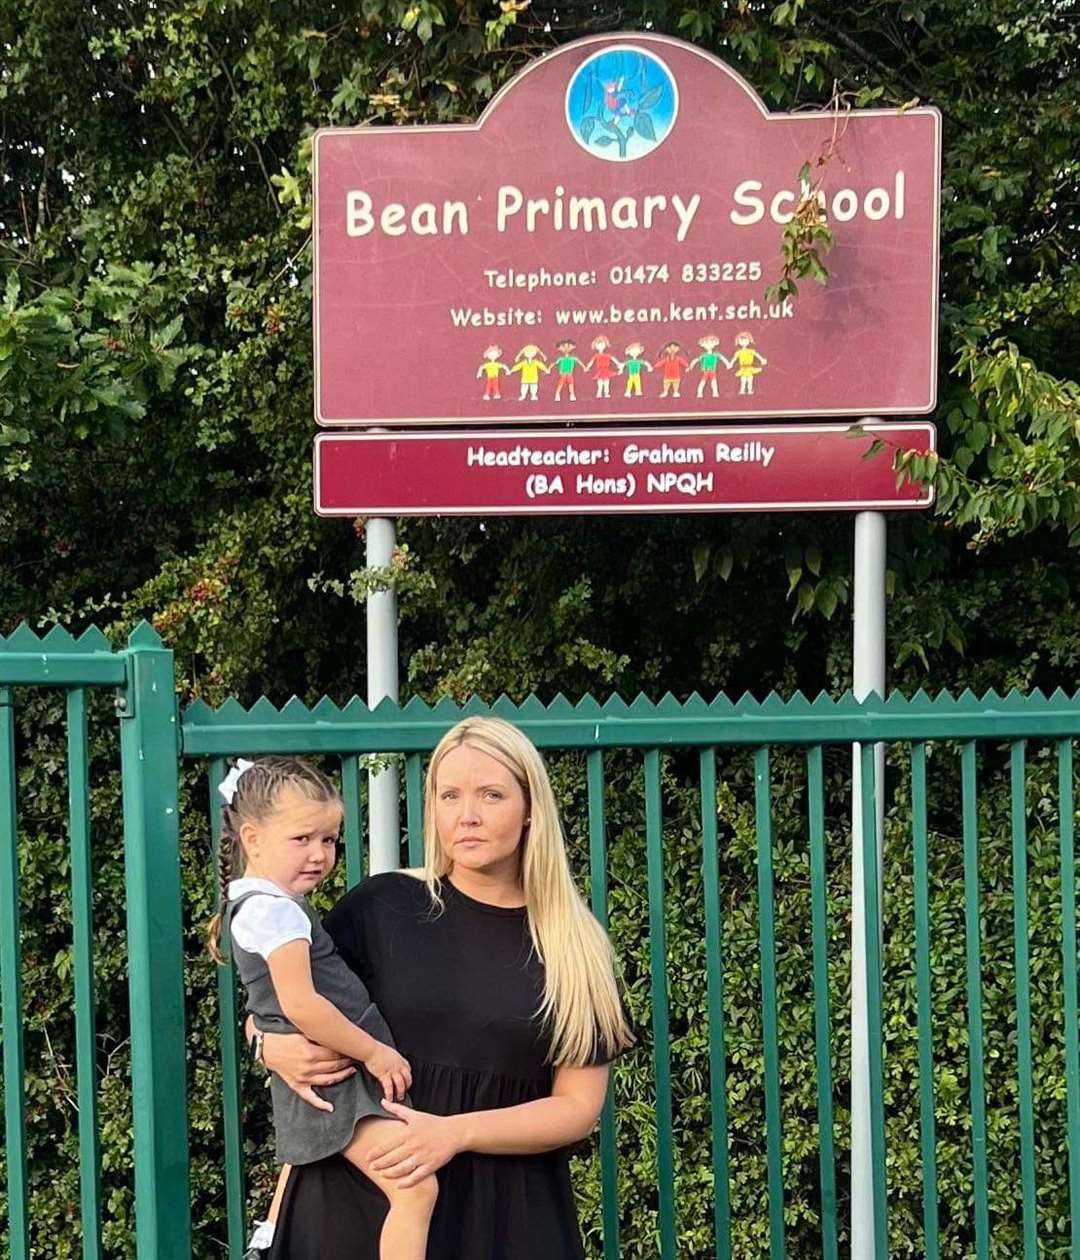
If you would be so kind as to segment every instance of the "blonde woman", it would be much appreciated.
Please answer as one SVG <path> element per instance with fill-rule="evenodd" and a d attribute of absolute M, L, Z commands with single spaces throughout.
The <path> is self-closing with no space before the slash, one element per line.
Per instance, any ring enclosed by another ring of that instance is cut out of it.
<path fill-rule="evenodd" d="M 412 1070 L 411 1105 L 384 1104 L 397 1119 L 371 1154 L 370 1172 L 408 1187 L 436 1174 L 439 1190 L 426 1260 L 579 1260 L 583 1253 L 569 1176 L 567 1149 L 593 1131 L 605 1097 L 610 1059 L 633 1043 L 617 990 L 610 944 L 573 884 L 558 814 L 544 763 L 532 743 L 513 725 L 496 718 L 469 718 L 448 731 L 430 759 L 425 790 L 425 862 L 419 870 L 375 876 L 348 893 L 325 920 L 325 927 L 386 1017 Z M 270 1260 L 375 1260 L 387 1198 L 350 1163 L 337 1157 L 293 1171 L 285 1192 Z M 303 1097 L 351 1072 L 350 1063 L 298 1036 L 267 1036 L 263 1050 L 266 1064 Z"/>

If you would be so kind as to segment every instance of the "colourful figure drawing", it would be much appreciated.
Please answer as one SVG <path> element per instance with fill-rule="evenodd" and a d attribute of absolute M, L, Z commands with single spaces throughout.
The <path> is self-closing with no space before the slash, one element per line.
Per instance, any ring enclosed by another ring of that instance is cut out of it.
<path fill-rule="evenodd" d="M 491 345 L 486 348 L 483 355 L 484 361 L 479 367 L 476 375 L 477 379 L 484 378 L 485 382 L 483 397 L 485 401 L 501 399 L 499 387 L 501 374 L 509 374 L 511 369 L 501 361 L 502 349 L 496 345 Z"/>
<path fill-rule="evenodd" d="M 519 401 L 525 401 L 527 397 L 532 401 L 537 401 L 539 377 L 541 372 L 547 374 L 550 370 L 543 353 L 538 346 L 531 343 L 521 348 L 510 371 L 521 373 Z"/>
<path fill-rule="evenodd" d="M 662 369 L 661 382 L 661 398 L 672 396 L 676 398 L 680 397 L 681 374 L 691 366 L 679 342 L 672 341 L 664 345 L 656 365 Z"/>
<path fill-rule="evenodd" d="M 736 349 L 732 360 L 726 361 L 729 367 L 735 365 L 736 375 L 740 382 L 739 396 L 754 394 L 753 384 L 755 376 L 759 374 L 768 361 L 754 348 L 754 338 L 749 332 L 743 331 L 736 335 Z"/>
<path fill-rule="evenodd" d="M 635 396 L 640 397 L 642 393 L 642 383 L 641 374 L 643 370 L 652 371 L 652 365 L 643 359 L 644 347 L 640 342 L 632 342 L 625 349 L 626 360 L 622 363 L 622 370 L 626 375 L 625 397 Z"/>
<path fill-rule="evenodd" d="M 573 372 L 576 366 L 585 370 L 585 364 L 573 354 L 577 344 L 571 340 L 563 340 L 556 345 L 557 357 L 555 365 L 558 371 L 558 376 L 555 394 L 555 400 L 560 402 L 564 385 L 568 388 L 570 401 L 576 401 Z"/>
<path fill-rule="evenodd" d="M 622 365 L 614 356 L 609 353 L 610 341 L 605 335 L 599 335 L 591 344 L 593 355 L 585 366 L 585 372 L 592 372 L 596 385 L 596 398 L 610 398 L 610 381 L 621 369 Z"/>
<path fill-rule="evenodd" d="M 721 340 L 718 336 L 710 334 L 700 338 L 697 344 L 703 352 L 690 362 L 690 368 L 700 364 L 701 374 L 697 390 L 697 397 L 702 399 L 707 384 L 711 389 L 713 398 L 718 398 L 717 367 L 721 361 L 727 369 L 733 366 L 732 362 L 717 351 Z"/>

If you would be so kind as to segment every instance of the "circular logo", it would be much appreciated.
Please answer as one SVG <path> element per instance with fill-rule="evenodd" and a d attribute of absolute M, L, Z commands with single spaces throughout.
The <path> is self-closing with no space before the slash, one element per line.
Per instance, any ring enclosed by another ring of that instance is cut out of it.
<path fill-rule="evenodd" d="M 566 117 L 569 128 L 576 141 L 592 155 L 606 161 L 622 162 L 633 161 L 645 156 L 659 146 L 672 130 L 678 111 L 678 93 L 674 76 L 662 60 L 651 52 L 632 45 L 619 45 L 606 48 L 585 60 L 571 78 L 566 95 Z"/>

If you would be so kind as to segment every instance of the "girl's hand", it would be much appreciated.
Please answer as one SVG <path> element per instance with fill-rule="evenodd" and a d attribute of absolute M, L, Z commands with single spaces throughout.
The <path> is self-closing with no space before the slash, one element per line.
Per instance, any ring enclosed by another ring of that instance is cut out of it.
<path fill-rule="evenodd" d="M 412 1082 L 411 1069 L 407 1060 L 392 1047 L 380 1042 L 376 1042 L 376 1047 L 364 1061 L 364 1065 L 369 1073 L 380 1081 L 384 1090 L 384 1099 L 389 1102 L 393 1102 L 397 1099 L 404 1099 Z"/>
<path fill-rule="evenodd" d="M 263 1060 L 268 1069 L 273 1072 L 291 1089 L 312 1106 L 323 1111 L 333 1111 L 333 1105 L 315 1094 L 313 1087 L 333 1085 L 353 1075 L 357 1069 L 350 1060 L 307 1040 L 300 1034 L 281 1034 L 265 1033 L 263 1041 Z"/>
<path fill-rule="evenodd" d="M 398 1126 L 384 1126 L 388 1135 L 372 1152 L 369 1162 L 371 1169 L 398 1181 L 402 1188 L 411 1187 L 435 1172 L 463 1150 L 457 1116 L 442 1117 L 419 1111 L 397 1103 L 384 1101 L 383 1105 L 387 1112 L 404 1122 Z"/>

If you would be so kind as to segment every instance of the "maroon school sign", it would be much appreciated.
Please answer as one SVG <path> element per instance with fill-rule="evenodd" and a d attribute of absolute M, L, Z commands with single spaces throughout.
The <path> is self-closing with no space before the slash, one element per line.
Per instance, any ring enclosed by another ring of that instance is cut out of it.
<path fill-rule="evenodd" d="M 322 433 L 315 441 L 314 492 L 316 512 L 328 516 L 525 515 L 550 514 L 920 509 L 933 502 L 930 490 L 895 476 L 890 458 L 865 458 L 875 438 L 893 448 L 934 450 L 935 426 L 927 421 L 866 425 L 856 435 L 844 423 L 648 429 L 607 428 L 536 432 L 486 430 L 465 434 L 444 431 L 386 434 Z"/>
<path fill-rule="evenodd" d="M 619 35 L 570 43 L 527 67 L 498 94 L 475 125 L 322 130 L 314 141 L 316 418 L 321 425 L 512 426 L 565 421 L 610 422 L 926 414 L 936 405 L 940 116 L 932 109 L 770 114 L 748 84 L 720 61 L 686 43 L 652 35 Z M 766 301 L 765 289 L 779 277 L 781 232 L 800 194 L 798 171 L 836 138 L 835 154 L 822 169 L 821 197 L 835 239 L 827 287 L 804 281 L 796 303 Z"/>

